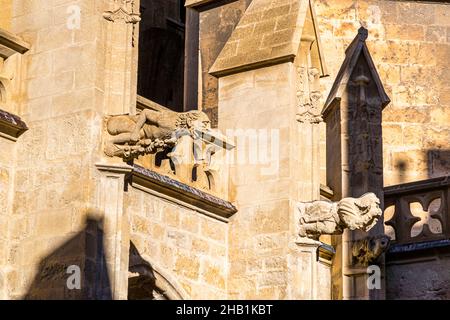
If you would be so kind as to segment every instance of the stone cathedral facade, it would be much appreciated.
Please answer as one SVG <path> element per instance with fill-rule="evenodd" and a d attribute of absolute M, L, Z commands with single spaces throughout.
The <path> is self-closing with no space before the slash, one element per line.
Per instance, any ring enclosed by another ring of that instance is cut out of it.
<path fill-rule="evenodd" d="M 449 1 L 327 0 L 0 0 L 0 299 L 450 299 L 450 5 Z"/>

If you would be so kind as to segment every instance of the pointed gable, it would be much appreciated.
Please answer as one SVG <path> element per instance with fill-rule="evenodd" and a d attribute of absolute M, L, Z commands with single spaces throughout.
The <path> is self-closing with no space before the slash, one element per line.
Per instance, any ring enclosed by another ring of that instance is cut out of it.
<path fill-rule="evenodd" d="M 386 93 L 367 46 L 366 41 L 368 37 L 368 30 L 363 27 L 358 30 L 358 34 L 347 49 L 345 59 L 337 76 L 326 102 L 322 113 L 326 114 L 331 105 L 337 100 L 340 100 L 348 85 L 355 68 L 360 62 L 362 57 L 367 64 L 371 79 L 375 84 L 383 108 L 390 103 L 390 99 Z"/>
<path fill-rule="evenodd" d="M 253 0 L 222 50 L 209 72 L 217 77 L 238 72 L 282 63 L 294 60 L 298 53 L 299 47 L 306 28 L 312 30 L 315 41 L 313 42 L 314 50 L 318 53 L 321 76 L 327 75 L 323 52 L 321 47 L 317 21 L 312 0 Z"/>

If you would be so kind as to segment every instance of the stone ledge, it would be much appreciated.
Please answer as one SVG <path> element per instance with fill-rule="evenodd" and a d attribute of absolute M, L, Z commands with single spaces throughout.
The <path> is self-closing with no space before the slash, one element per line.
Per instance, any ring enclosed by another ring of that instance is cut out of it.
<path fill-rule="evenodd" d="M 317 251 L 318 251 L 317 258 L 320 259 L 326 260 L 331 262 L 336 253 L 336 251 L 333 246 L 323 243 L 324 244 L 320 245 Z"/>
<path fill-rule="evenodd" d="M 321 184 L 320 187 L 320 192 L 321 196 L 322 196 L 328 199 L 333 199 L 334 195 L 334 191 L 329 187 L 325 185 Z"/>
<path fill-rule="evenodd" d="M 186 0 L 185 5 L 187 7 L 194 7 L 202 5 L 209 4 L 213 2 L 217 2 L 219 0 Z"/>
<path fill-rule="evenodd" d="M 407 253 L 420 251 L 441 248 L 446 248 L 444 247 L 450 248 L 450 240 L 445 239 L 443 240 L 439 240 L 431 241 L 416 243 L 397 245 L 393 245 L 389 248 L 388 253 L 390 254 Z"/>
<path fill-rule="evenodd" d="M 390 196 L 398 196 L 410 193 L 421 192 L 425 192 L 431 189 L 435 189 L 437 188 L 450 186 L 450 176 L 444 176 L 442 177 L 434 178 L 425 180 L 408 183 L 397 185 L 389 186 L 384 188 L 384 193 L 385 197 Z"/>
<path fill-rule="evenodd" d="M 155 191 L 204 210 L 218 215 L 224 218 L 228 218 L 235 214 L 237 210 L 235 206 L 229 202 L 192 187 L 173 179 L 137 165 L 133 165 L 133 170 L 131 174 L 131 179 L 132 185 L 136 184 Z"/>
<path fill-rule="evenodd" d="M 9 58 L 12 54 L 18 53 L 23 54 L 29 50 L 30 45 L 15 35 L 5 30 L 0 28 L 0 57 L 5 59 Z"/>
<path fill-rule="evenodd" d="M 11 140 L 16 141 L 18 137 L 28 130 L 28 128 L 24 121 L 22 121 L 20 117 L 0 109 L 0 135 L 6 138 Z"/>

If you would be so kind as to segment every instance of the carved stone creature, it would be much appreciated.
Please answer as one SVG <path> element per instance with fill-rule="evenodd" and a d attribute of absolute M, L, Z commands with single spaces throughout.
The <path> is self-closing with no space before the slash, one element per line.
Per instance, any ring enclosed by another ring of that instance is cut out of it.
<path fill-rule="evenodd" d="M 300 203 L 296 206 L 300 214 L 300 222 L 299 235 L 302 237 L 318 240 L 320 236 L 325 234 L 330 235 L 342 234 L 344 229 L 369 231 L 376 223 L 381 216 L 382 212 L 379 206 L 380 202 L 374 193 L 368 193 L 358 198 L 345 198 L 338 202 L 322 201 L 318 201 L 307 203 Z"/>
<path fill-rule="evenodd" d="M 154 111 L 156 110 L 145 109 L 135 116 L 126 115 L 122 115 L 111 117 L 107 122 L 107 131 L 113 137 L 107 144 L 105 150 L 106 155 L 111 157 L 118 156 L 127 159 L 137 157 L 144 154 L 154 153 L 159 149 L 174 147 L 180 137 L 188 135 L 195 139 L 200 132 L 207 132 L 210 128 L 210 121 L 207 115 L 200 111 L 192 111 L 184 113 L 179 113 L 168 110 Z"/>
<path fill-rule="evenodd" d="M 381 235 L 374 237 L 368 237 L 364 239 L 354 242 L 352 249 L 352 253 L 353 263 L 362 266 L 367 266 L 370 264 L 376 263 L 379 257 L 388 249 L 390 242 L 390 237 L 386 235 Z"/>

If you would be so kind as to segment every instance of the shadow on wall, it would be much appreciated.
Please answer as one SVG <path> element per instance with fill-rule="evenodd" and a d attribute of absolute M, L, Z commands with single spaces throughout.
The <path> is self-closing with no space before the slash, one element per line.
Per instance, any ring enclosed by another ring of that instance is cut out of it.
<path fill-rule="evenodd" d="M 86 219 L 85 228 L 42 260 L 39 265 L 38 271 L 26 295 L 22 298 L 29 300 L 112 300 L 112 294 L 106 261 L 104 245 L 103 220 L 90 217 Z M 174 284 L 174 280 L 163 275 L 160 271 L 156 271 L 139 253 L 135 246 L 131 241 L 129 255 L 129 271 L 128 300 L 178 300 L 185 296 L 184 290 Z"/>
<path fill-rule="evenodd" d="M 157 298 L 167 300 L 163 293 L 158 293 L 156 290 L 156 278 L 154 274 L 152 266 L 147 261 L 142 258 L 134 244 L 131 241 L 130 245 L 129 258 L 129 272 L 130 274 L 128 286 L 128 300 L 153 300 Z"/>
<path fill-rule="evenodd" d="M 450 149 L 431 149 L 427 151 L 428 167 L 428 178 L 432 178 L 450 175 Z M 450 140 L 449 143 L 450 145 Z"/>
<path fill-rule="evenodd" d="M 398 160 L 396 164 L 395 163 L 395 167 L 397 170 L 397 176 L 398 174 L 397 180 L 398 184 L 402 184 L 406 182 L 406 177 L 408 169 L 408 163 L 404 160 Z"/>
<path fill-rule="evenodd" d="M 59 300 L 57 299 L 88 300 L 94 299 L 101 300 L 112 300 L 112 295 L 105 257 L 103 227 L 103 220 L 89 217 L 86 220 L 84 229 L 54 251 L 40 262 L 38 272 L 33 281 L 24 299 L 30 300 L 39 299 L 46 299 Z M 77 280 L 80 285 L 77 289 Z"/>
<path fill-rule="evenodd" d="M 401 159 L 397 159 L 394 164 L 394 166 L 396 177 L 393 181 L 397 184 L 401 184 L 418 181 L 450 175 L 450 149 L 429 149 L 421 152 L 405 152 Z"/>
<path fill-rule="evenodd" d="M 128 298 L 130 300 L 181 300 L 187 297 L 186 292 L 177 283 L 176 279 L 159 269 L 153 266 L 141 256 L 133 242 L 130 242 L 129 261 Z"/>

